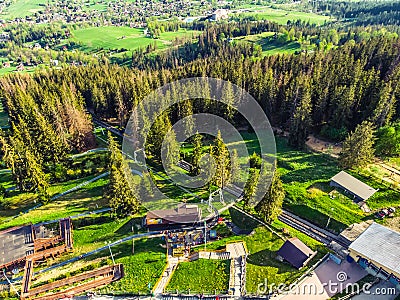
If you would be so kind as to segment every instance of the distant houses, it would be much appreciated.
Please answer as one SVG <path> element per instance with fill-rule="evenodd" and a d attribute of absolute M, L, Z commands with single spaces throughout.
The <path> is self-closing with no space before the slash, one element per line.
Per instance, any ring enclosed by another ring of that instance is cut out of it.
<path fill-rule="evenodd" d="M 0 34 L 0 42 L 5 42 L 10 40 L 10 37 L 8 32 L 3 32 L 1 33 Z"/>
<path fill-rule="evenodd" d="M 353 196 L 354 202 L 359 203 L 357 202 L 365 201 L 377 192 L 376 190 L 354 177 L 347 173 L 341 170 L 338 174 L 331 178 L 330 186 L 336 187 L 341 189 L 345 192 Z"/>
<path fill-rule="evenodd" d="M 224 20 L 222 19 L 227 19 L 229 17 L 228 14 L 228 10 L 224 9 L 217 9 L 217 10 L 213 12 L 211 16 L 211 20 L 215 21 Z"/>

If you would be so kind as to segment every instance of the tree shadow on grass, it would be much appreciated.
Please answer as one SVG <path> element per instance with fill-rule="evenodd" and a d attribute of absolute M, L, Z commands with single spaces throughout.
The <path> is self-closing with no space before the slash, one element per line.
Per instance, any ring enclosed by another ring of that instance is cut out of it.
<path fill-rule="evenodd" d="M 133 226 L 135 231 L 136 230 L 136 226 L 142 224 L 142 217 L 134 217 L 127 221 L 115 231 L 115 233 L 121 235 L 125 235 L 129 233 L 133 234 L 132 232 L 132 228 Z"/>
<path fill-rule="evenodd" d="M 286 160 L 287 159 L 278 158 L 278 166 L 289 171 L 280 177 L 284 183 L 288 183 L 293 181 L 302 182 L 312 181 L 319 180 L 328 180 L 340 171 L 336 164 L 331 158 L 327 158 L 326 154 L 313 154 L 311 155 L 307 155 L 300 158 L 291 159 L 290 161 Z"/>
<path fill-rule="evenodd" d="M 276 259 L 277 255 L 275 251 L 267 250 L 269 249 L 265 249 L 248 256 L 247 263 L 248 263 L 259 266 L 268 267 L 273 267 L 278 269 L 277 275 L 278 274 L 290 272 L 294 272 L 298 270 L 294 268 L 289 264 L 284 262 L 281 262 Z"/>
<path fill-rule="evenodd" d="M 329 220 L 329 216 L 321 212 L 306 205 L 302 204 L 284 204 L 285 208 L 289 210 L 293 213 L 300 216 L 308 221 L 321 228 L 326 229 L 335 233 L 339 233 L 349 226 L 331 217 Z M 328 223 L 328 219 L 329 221 L 329 225 L 327 229 L 326 226 Z"/>

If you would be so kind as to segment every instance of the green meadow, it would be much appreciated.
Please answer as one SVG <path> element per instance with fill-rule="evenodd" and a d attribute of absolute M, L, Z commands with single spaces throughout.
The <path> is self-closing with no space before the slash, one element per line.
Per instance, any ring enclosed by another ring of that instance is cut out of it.
<path fill-rule="evenodd" d="M 33 15 L 35 13 L 39 11 L 44 9 L 45 5 L 50 1 L 46 0 L 14 0 L 16 1 L 12 1 L 12 2 L 8 8 L 6 8 L 2 14 L 2 17 L 6 19 L 24 18 L 27 16 Z"/>
<path fill-rule="evenodd" d="M 313 24 L 322 25 L 326 22 L 330 21 L 330 17 L 310 12 L 304 12 L 292 10 L 280 9 L 268 7 L 261 7 L 259 8 L 252 8 L 245 12 L 240 12 L 238 15 L 245 17 L 253 17 L 258 20 L 269 20 L 281 24 L 285 25 L 289 21 L 295 21 L 299 20 Z"/>
<path fill-rule="evenodd" d="M 139 28 L 105 26 L 103 27 L 91 27 L 78 29 L 73 31 L 71 40 L 81 45 L 82 50 L 87 50 L 89 51 L 97 49 L 118 49 L 135 50 L 139 48 L 144 48 L 150 45 L 156 45 L 157 49 L 164 49 L 172 46 L 172 41 L 178 37 L 185 37 L 189 38 L 198 34 L 198 32 L 189 30 L 181 29 L 176 32 L 165 32 L 161 34 L 159 39 L 154 39 L 144 35 L 144 30 Z"/>

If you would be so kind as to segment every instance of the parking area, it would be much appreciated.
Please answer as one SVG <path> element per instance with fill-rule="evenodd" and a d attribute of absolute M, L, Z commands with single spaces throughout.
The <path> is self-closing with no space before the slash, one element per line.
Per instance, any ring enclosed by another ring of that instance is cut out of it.
<path fill-rule="evenodd" d="M 328 259 L 315 269 L 311 274 L 311 275 L 301 282 L 298 286 L 294 288 L 290 294 L 282 296 L 283 295 L 278 296 L 272 299 L 293 300 L 325 300 L 330 298 L 343 290 L 348 286 L 355 283 L 367 275 L 367 272 L 357 264 L 344 261 L 339 265 Z"/>

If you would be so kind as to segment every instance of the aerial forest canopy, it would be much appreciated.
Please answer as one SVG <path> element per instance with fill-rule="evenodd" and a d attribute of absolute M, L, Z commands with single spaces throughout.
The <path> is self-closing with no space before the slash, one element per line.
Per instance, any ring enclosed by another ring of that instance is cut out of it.
<path fill-rule="evenodd" d="M 12 133 L 10 137 L 2 139 L 8 165 L 16 163 L 12 149 L 22 147 L 32 152 L 39 166 L 59 163 L 68 151 L 82 151 L 94 146 L 90 113 L 103 119 L 115 118 L 121 127 L 125 126 L 133 107 L 152 90 L 168 82 L 183 78 L 202 76 L 215 77 L 230 81 L 248 90 L 266 112 L 273 126 L 288 130 L 290 134 L 289 141 L 294 147 L 303 148 L 309 131 L 317 132 L 333 140 L 341 141 L 362 122 L 367 120 L 377 127 L 388 125 L 400 115 L 400 107 L 397 103 L 400 91 L 398 83 L 400 74 L 399 58 L 400 54 L 400 39 L 393 37 L 376 37 L 360 43 L 347 43 L 335 49 L 295 55 L 277 55 L 257 59 L 234 50 L 233 46 L 215 49 L 214 54 L 205 58 L 199 58 L 173 69 L 141 70 L 106 64 L 44 70 L 30 75 L 12 75 L 4 77 L 0 80 L 2 98 L 9 113 Z M 196 112 L 211 110 L 215 113 L 221 113 L 216 107 L 200 105 L 194 101 L 186 101 L 184 111 Z M 167 116 L 172 124 L 184 116 L 171 112 Z M 245 125 L 239 116 L 235 115 L 230 120 L 237 125 Z"/>

